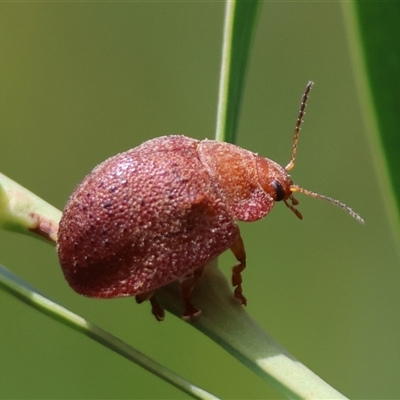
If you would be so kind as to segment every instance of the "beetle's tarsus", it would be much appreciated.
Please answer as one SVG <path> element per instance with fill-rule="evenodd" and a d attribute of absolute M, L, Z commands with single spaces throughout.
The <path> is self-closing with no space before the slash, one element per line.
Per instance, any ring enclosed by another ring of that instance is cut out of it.
<path fill-rule="evenodd" d="M 234 292 L 234 296 L 238 301 L 241 305 L 246 306 L 247 304 L 247 298 L 243 295 L 242 290 L 242 285 L 240 284 L 235 288 Z"/>
<path fill-rule="evenodd" d="M 247 298 L 243 295 L 242 286 L 242 281 L 243 281 L 241 273 L 243 272 L 246 267 L 246 254 L 243 241 L 240 235 L 239 237 L 233 245 L 232 244 L 231 250 L 236 258 L 239 262 L 239 264 L 235 265 L 232 270 L 232 284 L 235 288 L 234 292 L 234 296 L 242 305 L 247 306 Z"/>
<path fill-rule="evenodd" d="M 154 294 L 149 300 L 151 304 L 152 308 L 151 311 L 157 320 L 158 321 L 162 322 L 165 318 L 165 310 L 161 307 L 156 298 Z"/>
<path fill-rule="evenodd" d="M 182 316 L 182 319 L 186 321 L 194 322 L 196 318 L 200 316 L 202 312 L 202 311 L 194 306 L 193 305 L 190 301 L 186 301 L 185 304 L 185 310 Z"/>
<path fill-rule="evenodd" d="M 235 288 L 234 292 L 234 296 L 240 303 L 241 304 L 245 306 L 247 305 L 247 300 L 245 296 L 243 295 L 242 284 L 242 279 L 241 272 L 245 269 L 245 265 L 241 263 L 240 263 L 233 268 L 232 279 L 232 284 Z"/>

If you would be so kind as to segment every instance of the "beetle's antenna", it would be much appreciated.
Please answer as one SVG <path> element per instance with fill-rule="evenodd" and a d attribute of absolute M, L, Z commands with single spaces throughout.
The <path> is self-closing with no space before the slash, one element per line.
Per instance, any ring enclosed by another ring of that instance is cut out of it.
<path fill-rule="evenodd" d="M 300 192 L 315 198 L 317 198 L 325 200 L 343 209 L 344 210 L 359 222 L 364 224 L 364 219 L 358 214 L 349 207 L 343 203 L 335 199 L 304 189 L 296 185 L 291 185 L 290 188 L 292 192 Z"/>
<path fill-rule="evenodd" d="M 295 165 L 295 161 L 297 153 L 297 149 L 302 120 L 305 114 L 305 110 L 310 91 L 314 83 L 315 82 L 309 81 L 302 96 L 301 101 L 300 108 L 298 116 L 295 127 L 293 141 L 291 158 L 285 169 L 288 173 Z M 364 223 L 364 219 L 349 207 L 343 203 L 337 200 L 302 188 L 296 185 L 291 185 L 290 188 L 291 192 L 300 192 L 315 198 L 323 199 L 343 209 L 360 223 Z M 288 208 L 292 210 L 299 219 L 302 219 L 302 215 L 295 207 L 299 202 L 290 194 L 289 198 L 293 204 L 288 203 L 285 199 L 285 203 Z"/>
<path fill-rule="evenodd" d="M 293 140 L 291 160 L 290 161 L 285 168 L 286 171 L 290 171 L 294 167 L 297 151 L 298 142 L 301 125 L 303 121 L 302 119 L 305 114 L 306 102 L 307 102 L 309 93 L 314 83 L 315 82 L 309 81 L 306 87 L 304 94 L 302 95 L 299 113 L 298 116 L 295 127 Z"/>

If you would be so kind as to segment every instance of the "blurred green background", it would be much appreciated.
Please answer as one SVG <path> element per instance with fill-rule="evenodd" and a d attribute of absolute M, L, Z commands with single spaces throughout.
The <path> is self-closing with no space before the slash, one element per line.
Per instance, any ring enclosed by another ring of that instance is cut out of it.
<path fill-rule="evenodd" d="M 340 3 L 263 3 L 249 68 L 239 132 L 239 145 L 286 165 L 290 157 L 292 134 L 302 91 L 310 78 L 316 83 L 311 94 L 301 136 L 296 167 L 291 173 L 296 184 L 341 200 L 361 214 L 367 222 L 362 226 L 334 206 L 299 194 L 302 222 L 280 203 L 263 221 L 240 225 L 248 254 L 248 267 L 243 278 L 249 313 L 297 358 L 350 398 L 398 398 L 400 387 L 398 372 L 400 365 L 400 303 L 398 250 L 385 206 L 385 194 L 372 160 L 375 149 L 370 146 L 361 114 Z M 0 3 L 0 171 L 61 209 L 75 186 L 94 166 L 106 158 L 156 136 L 179 133 L 201 139 L 214 137 L 224 6 L 223 2 L 123 2 L 113 3 Z M 169 314 L 164 323 L 156 323 L 147 304 L 137 306 L 133 298 L 103 301 L 77 296 L 64 281 L 53 247 L 21 235 L 0 231 L 0 262 L 60 303 L 116 335 L 192 381 L 223 398 L 253 399 L 280 398 L 279 394 L 207 338 Z M 0 291 L 2 321 L 0 331 L 0 398 L 115 398 L 186 398 L 182 393 L 138 367 L 17 301 Z M 221 258 L 221 266 L 228 275 L 235 258 L 228 253 Z"/>

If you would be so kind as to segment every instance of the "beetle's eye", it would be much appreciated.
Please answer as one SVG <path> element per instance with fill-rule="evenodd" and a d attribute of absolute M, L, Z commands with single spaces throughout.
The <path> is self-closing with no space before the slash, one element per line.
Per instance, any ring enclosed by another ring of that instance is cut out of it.
<path fill-rule="evenodd" d="M 279 201 L 283 200 L 285 194 L 284 190 L 282 186 L 278 181 L 274 180 L 272 183 L 272 187 L 274 188 L 276 196 L 275 201 Z"/>

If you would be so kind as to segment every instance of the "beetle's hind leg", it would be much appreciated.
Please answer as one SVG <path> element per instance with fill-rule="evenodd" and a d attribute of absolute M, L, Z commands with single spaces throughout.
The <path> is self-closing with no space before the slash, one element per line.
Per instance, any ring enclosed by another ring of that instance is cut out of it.
<path fill-rule="evenodd" d="M 235 287 L 234 292 L 234 296 L 242 305 L 246 306 L 247 300 L 242 291 L 242 276 L 241 274 L 246 267 L 246 254 L 243 240 L 239 233 L 239 237 L 234 244 L 230 248 L 236 258 L 240 262 L 232 268 L 232 285 Z"/>
<path fill-rule="evenodd" d="M 158 321 L 163 321 L 165 318 L 165 311 L 158 302 L 156 298 L 154 290 L 148 292 L 142 293 L 135 296 L 136 302 L 139 304 L 147 300 L 149 300 L 151 304 L 152 309 L 151 310 L 152 313 Z"/>

